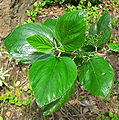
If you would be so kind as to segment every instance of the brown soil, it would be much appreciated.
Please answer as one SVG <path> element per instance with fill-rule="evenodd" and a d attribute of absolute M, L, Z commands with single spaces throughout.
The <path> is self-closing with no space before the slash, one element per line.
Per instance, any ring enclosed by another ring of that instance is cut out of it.
<path fill-rule="evenodd" d="M 107 56 L 110 60 L 110 63 L 114 69 L 115 73 L 115 81 L 112 90 L 112 92 L 108 98 L 110 99 L 108 101 L 107 98 L 103 99 L 95 96 L 86 91 L 82 86 L 77 86 L 75 92 L 72 96 L 71 100 L 67 103 L 61 108 L 57 111 L 55 112 L 51 115 L 45 117 L 41 115 L 41 110 L 36 110 L 39 108 L 38 107 L 35 101 L 34 97 L 31 97 L 31 104 L 27 106 L 24 106 L 18 107 L 15 105 L 10 104 L 9 102 L 7 103 L 2 102 L 1 104 L 2 106 L 0 115 L 5 119 L 3 120 L 95 120 L 97 116 L 98 117 L 102 117 L 100 113 L 102 111 L 106 112 L 102 116 L 109 116 L 109 111 L 113 112 L 114 113 L 119 114 L 119 86 L 117 86 L 119 79 L 119 61 L 117 57 L 119 53 L 113 53 Z M 11 58 L 5 50 L 2 54 L 1 61 L 1 66 L 6 70 L 10 69 L 9 70 L 10 77 L 7 77 L 6 80 L 8 84 L 8 87 L 5 86 L 1 88 L 0 89 L 1 90 L 0 95 L 4 93 L 5 93 L 6 90 L 9 90 L 10 85 L 14 87 L 15 90 L 20 87 L 25 88 L 26 87 L 28 82 L 29 82 L 28 73 L 30 66 L 24 65 L 20 63 L 17 63 L 13 60 Z M 36 22 L 38 22 L 42 23 L 48 18 L 57 18 L 66 12 L 64 6 L 60 7 L 56 6 L 55 7 L 51 7 L 47 9 L 43 9 L 43 14 L 39 16 L 38 17 Z M 26 90 L 24 89 L 24 94 L 18 97 L 22 99 L 30 97 L 27 93 L 28 89 Z M 113 36 L 118 35 L 119 38 L 119 25 L 117 29 L 113 29 Z M 15 87 L 15 82 L 16 84 L 18 80 L 20 83 L 16 86 Z M 6 110 L 2 109 L 6 106 L 9 108 Z M 113 12 L 113 8 L 111 12 L 112 14 Z M 111 17 L 114 17 L 113 13 Z M 119 12 L 114 14 L 117 15 Z M 119 40 L 118 37 L 117 40 Z M 78 100 L 81 99 L 80 101 Z"/>

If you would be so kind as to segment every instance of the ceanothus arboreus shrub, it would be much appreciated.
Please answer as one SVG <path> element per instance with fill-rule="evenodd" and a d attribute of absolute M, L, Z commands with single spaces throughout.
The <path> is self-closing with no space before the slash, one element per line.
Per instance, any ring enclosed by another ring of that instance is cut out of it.
<path fill-rule="evenodd" d="M 86 36 L 87 14 L 86 10 L 79 10 L 67 13 L 66 13 L 58 19 L 47 19 L 43 24 L 37 23 L 31 23 L 19 26 L 6 38 L 5 43 L 6 48 L 13 58 L 25 64 L 32 64 L 29 72 L 29 76 L 31 84 L 37 104 L 43 111 L 44 115 L 48 115 L 57 110 L 65 104 L 70 98 L 72 93 L 74 93 L 77 76 L 79 76 L 79 80 L 81 85 L 91 93 L 95 95 L 103 98 L 107 96 L 110 92 L 114 81 L 114 72 L 111 66 L 107 61 L 100 57 L 97 51 L 99 47 L 104 45 L 110 39 L 112 31 L 110 14 L 107 12 L 103 14 L 99 21 L 95 23 L 90 27 L 88 36 Z M 80 70 L 78 75 L 77 66 L 80 66 Z"/>

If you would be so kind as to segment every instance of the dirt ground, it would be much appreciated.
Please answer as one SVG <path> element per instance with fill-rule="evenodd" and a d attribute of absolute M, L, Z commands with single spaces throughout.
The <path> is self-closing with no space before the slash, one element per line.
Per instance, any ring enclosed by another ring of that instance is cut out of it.
<path fill-rule="evenodd" d="M 41 111 L 38 107 L 33 96 L 31 96 L 26 92 L 28 91 L 27 84 L 29 81 L 28 74 L 30 66 L 24 65 L 22 63 L 18 63 L 13 60 L 7 52 L 5 48 L 3 48 L 5 50 L 2 52 L 1 63 L 0 62 L 2 68 L 3 67 L 5 72 L 5 70 L 9 70 L 10 77 L 7 77 L 6 80 L 8 84 L 8 86 L 3 86 L 0 90 L 1 90 L 0 95 L 5 94 L 6 90 L 10 90 L 10 86 L 13 86 L 14 91 L 15 90 L 20 90 L 16 88 L 18 88 L 22 87 L 23 94 L 20 93 L 19 99 L 31 98 L 31 102 L 30 105 L 24 106 L 19 107 L 13 104 L 2 102 L 1 103 L 2 107 L 0 111 L 0 115 L 5 119 L 3 120 L 96 120 L 96 117 L 109 116 L 109 111 L 119 115 L 119 82 L 119 60 L 117 56 L 119 56 L 119 53 L 112 53 L 107 56 L 108 59 L 110 59 L 110 63 L 114 69 L 115 73 L 115 81 L 110 96 L 104 99 L 95 96 L 86 91 L 82 86 L 76 86 L 76 90 L 74 94 L 72 96 L 70 101 L 57 111 L 52 114 L 53 115 L 45 116 L 47 117 L 42 116 Z M 43 14 L 37 17 L 36 23 L 37 22 L 42 23 L 48 18 L 57 18 L 66 12 L 65 10 L 65 6 L 61 6 L 60 9 L 58 5 L 54 7 L 50 7 L 47 9 L 43 9 Z M 113 30 L 113 36 L 117 35 L 117 41 L 119 41 L 119 24 L 116 29 L 114 27 Z M 119 12 L 115 13 L 113 8 L 110 12 L 112 16 L 113 17 L 119 14 Z M 1 44 L 2 48 L 3 46 L 4 39 Z M 5 107 L 9 108 L 6 110 L 3 108 Z M 103 110 L 104 114 L 100 114 Z"/>

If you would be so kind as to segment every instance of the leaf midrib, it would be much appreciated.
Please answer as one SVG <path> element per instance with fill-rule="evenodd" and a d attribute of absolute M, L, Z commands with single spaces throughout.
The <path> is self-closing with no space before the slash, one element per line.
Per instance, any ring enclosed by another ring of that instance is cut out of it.
<path fill-rule="evenodd" d="M 95 69 L 94 69 L 93 64 L 90 59 L 89 61 L 90 63 L 93 71 L 96 79 L 98 82 L 97 82 L 99 85 L 100 88 L 100 83 L 96 75 Z"/>
<path fill-rule="evenodd" d="M 49 87 L 49 83 L 51 83 L 51 78 L 55 70 L 56 65 L 57 65 L 58 61 L 56 60 L 56 63 L 54 64 L 53 68 L 50 74 L 52 74 L 50 75 L 50 79 L 48 81 L 45 91 L 46 91 L 46 89 Z M 58 98 L 54 99 L 52 102 L 58 99 Z M 48 103 L 45 104 L 46 105 L 46 104 L 49 104 L 51 101 Z M 43 98 L 41 103 L 43 102 Z M 44 92 L 45 94 L 46 92 Z M 43 94 L 43 96 L 45 95 Z M 43 97 L 44 98 L 44 97 Z M 44 105 L 43 106 L 44 106 Z"/>

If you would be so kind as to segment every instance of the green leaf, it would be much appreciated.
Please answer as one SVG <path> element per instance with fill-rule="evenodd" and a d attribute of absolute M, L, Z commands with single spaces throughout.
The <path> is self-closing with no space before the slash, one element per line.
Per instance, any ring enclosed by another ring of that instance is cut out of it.
<path fill-rule="evenodd" d="M 31 16 L 31 14 L 29 10 L 27 10 L 27 16 Z"/>
<path fill-rule="evenodd" d="M 47 57 L 49 58 L 39 60 L 39 59 L 35 61 L 30 69 L 29 74 L 29 76 L 31 84 L 37 104 L 40 106 L 38 107 L 42 107 L 54 101 L 55 101 L 64 95 L 66 92 L 72 85 L 76 79 L 77 75 L 77 68 L 73 60 L 67 57 L 61 57 L 61 58 L 53 56 Z"/>
<path fill-rule="evenodd" d="M 31 103 L 31 99 L 29 97 L 26 101 L 25 100 L 23 104 L 26 105 L 30 104 Z"/>
<path fill-rule="evenodd" d="M 4 120 L 3 119 L 0 115 L 0 120 Z"/>
<path fill-rule="evenodd" d="M 52 50 L 53 46 L 53 45 L 50 40 L 47 39 L 39 35 L 33 35 L 35 36 L 31 36 L 26 39 L 28 43 L 40 52 L 47 52 Z"/>
<path fill-rule="evenodd" d="M 18 105 L 19 107 L 23 105 L 24 104 L 20 101 L 19 101 L 15 103 L 17 107 Z"/>
<path fill-rule="evenodd" d="M 103 14 L 97 23 L 92 24 L 92 25 L 89 30 L 89 36 L 91 37 L 90 44 L 91 45 L 98 47 L 106 43 L 107 43 L 107 42 L 110 38 L 112 33 L 111 18 L 110 14 L 111 13 L 107 12 Z"/>
<path fill-rule="evenodd" d="M 118 52 L 119 52 L 119 43 L 110 43 L 108 47 L 113 51 Z"/>
<path fill-rule="evenodd" d="M 56 25 L 55 30 L 57 41 L 61 42 L 61 44 L 65 47 L 63 48 L 67 51 L 72 51 L 76 50 L 80 48 L 84 42 L 85 38 L 86 26 L 86 16 L 87 12 L 84 10 L 77 10 L 79 11 L 75 11 L 67 13 L 66 13 L 58 19 L 58 21 Z"/>
<path fill-rule="evenodd" d="M 36 6 L 37 8 L 38 3 L 36 2 L 33 4 L 35 8 Z"/>
<path fill-rule="evenodd" d="M 50 29 L 53 33 L 54 35 L 55 33 L 55 26 L 57 22 L 57 19 L 47 19 L 43 24 L 50 28 Z"/>
<path fill-rule="evenodd" d="M 32 18 L 28 18 L 27 22 L 29 23 L 33 23 L 34 22 L 30 19 Z"/>
<path fill-rule="evenodd" d="M 114 116 L 115 115 L 111 112 L 109 112 L 109 115 L 112 119 Z"/>
<path fill-rule="evenodd" d="M 81 49 L 82 51 L 89 52 L 94 52 L 95 51 L 95 47 L 94 47 L 90 45 L 85 45 L 87 46 L 82 46 Z"/>
<path fill-rule="evenodd" d="M 34 35 L 39 34 L 45 38 L 48 39 L 52 42 L 53 42 L 53 35 L 51 31 L 44 25 L 43 25 L 36 23 L 28 23 L 30 24 L 25 24 L 18 27 L 7 37 L 5 41 L 5 45 L 8 51 L 11 55 L 12 57 L 18 61 L 22 62 L 26 64 L 31 64 L 38 58 L 44 58 L 49 56 L 49 53 L 47 54 L 39 52 L 30 45 L 26 40 L 26 38 L 27 38 Z"/>
<path fill-rule="evenodd" d="M 91 7 L 91 2 L 89 1 L 88 3 L 88 7 Z"/>
<path fill-rule="evenodd" d="M 62 97 L 55 101 L 43 107 L 42 108 L 43 113 L 44 115 L 48 115 L 54 112 L 60 108 L 66 103 L 70 100 L 71 95 L 73 94 L 75 90 L 75 86 L 76 82 L 74 82 L 73 86 L 70 88 L 69 89 Z"/>
<path fill-rule="evenodd" d="M 94 56 L 96 57 L 93 57 L 87 61 L 84 62 L 80 69 L 79 76 L 79 80 L 82 86 L 86 89 L 91 93 L 97 96 L 99 96 L 103 98 L 107 96 L 109 94 L 110 90 L 112 87 L 114 80 L 114 73 L 113 69 L 109 63 L 102 58 L 98 56 Z"/>
<path fill-rule="evenodd" d="M 11 100 L 8 101 L 12 104 L 15 104 L 15 101 L 11 99 Z"/>
<path fill-rule="evenodd" d="M 60 45 L 61 44 L 57 41 L 56 40 L 55 32 L 55 27 L 58 20 L 56 19 L 47 19 L 43 24 L 45 25 L 50 29 L 54 36 L 55 41 L 56 41 L 57 45 L 58 48 Z"/>

